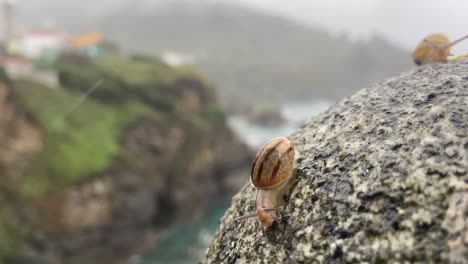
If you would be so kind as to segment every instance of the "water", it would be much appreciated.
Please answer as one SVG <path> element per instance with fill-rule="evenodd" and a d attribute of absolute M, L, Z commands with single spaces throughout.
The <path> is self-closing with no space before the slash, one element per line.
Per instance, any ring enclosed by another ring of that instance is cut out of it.
<path fill-rule="evenodd" d="M 282 125 L 274 127 L 267 127 L 251 124 L 243 116 L 233 116 L 228 118 L 228 124 L 251 148 L 255 149 L 269 139 L 274 137 L 281 136 L 287 137 L 288 136 L 295 131 L 306 121 L 310 118 L 326 110 L 332 103 L 326 100 L 318 100 L 307 103 L 292 103 L 283 105 L 282 110 L 281 110 L 286 122 Z"/>
<path fill-rule="evenodd" d="M 136 263 L 143 264 L 155 264 L 172 263 L 176 264 L 195 263 L 201 260 L 212 239 L 217 227 L 219 220 L 229 205 L 224 204 L 218 205 L 209 210 L 205 215 L 198 220 L 185 226 L 171 232 L 151 250 L 137 259 Z M 331 102 L 324 100 L 321 100 L 308 103 L 303 103 L 287 104 L 282 107 L 282 113 L 287 121 L 283 125 L 275 127 L 265 127 L 254 125 L 246 121 L 243 117 L 237 116 L 229 117 L 228 122 L 229 126 L 252 148 L 256 148 L 270 138 L 278 136 L 288 136 L 307 120 L 325 110 L 331 105 Z"/>
<path fill-rule="evenodd" d="M 219 205 L 207 211 L 205 215 L 198 220 L 170 233 L 163 239 L 159 242 L 157 246 L 146 254 L 140 257 L 138 264 L 189 264 L 196 263 L 204 257 L 205 252 L 212 240 L 220 219 L 228 207 L 227 203 L 222 205 Z"/>

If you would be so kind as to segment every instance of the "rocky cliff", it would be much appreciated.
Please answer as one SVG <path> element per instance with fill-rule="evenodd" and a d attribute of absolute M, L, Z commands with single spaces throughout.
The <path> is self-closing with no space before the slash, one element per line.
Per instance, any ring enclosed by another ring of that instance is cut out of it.
<path fill-rule="evenodd" d="M 256 221 L 235 221 L 238 217 L 254 210 L 255 189 L 247 183 L 234 198 L 231 206 L 222 219 L 216 235 L 202 263 L 363 263 L 402 262 L 467 263 L 468 251 L 468 61 L 463 62 L 433 65 L 418 68 L 394 78 L 378 83 L 343 100 L 312 120 L 290 137 L 300 155 L 296 167 L 295 185 L 287 196 L 285 205 L 273 227 L 264 231 Z"/>
<path fill-rule="evenodd" d="M 84 62 L 87 66 L 68 64 L 66 70 L 60 69 L 62 88 L 55 90 L 28 80 L 11 81 L 3 79 L 0 85 L 0 263 L 123 263 L 154 241 L 163 229 L 189 222 L 218 200 L 224 200 L 241 185 L 232 180 L 240 170 L 246 169 L 251 158 L 247 149 L 226 126 L 223 115 L 218 109 L 215 95 L 209 84 L 193 72 L 172 69 L 158 62 L 126 61 L 115 59 L 109 65 Z M 72 112 L 67 112 L 82 95 L 81 89 L 91 87 L 86 82 L 94 82 L 93 77 L 105 80 L 100 88 Z"/>

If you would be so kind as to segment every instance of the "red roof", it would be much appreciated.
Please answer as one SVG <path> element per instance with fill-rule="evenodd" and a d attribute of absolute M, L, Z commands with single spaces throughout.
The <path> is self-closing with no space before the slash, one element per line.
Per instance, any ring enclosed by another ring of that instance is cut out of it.
<path fill-rule="evenodd" d="M 3 57 L 5 58 L 0 58 L 0 65 L 6 66 L 10 66 L 17 65 L 17 66 L 22 65 L 30 65 L 31 63 L 31 62 L 25 59 L 16 57 Z"/>
<path fill-rule="evenodd" d="M 25 35 L 36 36 L 63 36 L 63 34 L 62 32 L 55 29 L 32 29 L 25 32 Z"/>

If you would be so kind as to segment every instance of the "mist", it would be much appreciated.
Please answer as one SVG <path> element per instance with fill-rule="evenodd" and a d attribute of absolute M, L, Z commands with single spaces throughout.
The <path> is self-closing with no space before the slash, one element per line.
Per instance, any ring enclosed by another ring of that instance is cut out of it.
<path fill-rule="evenodd" d="M 406 1 L 402 0 L 389 1 L 383 0 L 365 0 L 349 1 L 341 0 L 319 1 L 295 0 L 291 1 L 271 0 L 241 0 L 244 4 L 291 18 L 295 19 L 309 25 L 320 26 L 336 34 L 346 34 L 355 39 L 365 39 L 375 32 L 381 33 L 394 43 L 409 50 L 413 49 L 422 38 L 428 34 L 436 32 L 443 32 L 451 38 L 455 39 L 468 34 L 468 18 L 466 14 L 468 7 L 468 1 L 447 0 L 449 1 L 425 0 Z M 457 53 L 468 52 L 468 43 L 462 43 L 452 49 Z"/>

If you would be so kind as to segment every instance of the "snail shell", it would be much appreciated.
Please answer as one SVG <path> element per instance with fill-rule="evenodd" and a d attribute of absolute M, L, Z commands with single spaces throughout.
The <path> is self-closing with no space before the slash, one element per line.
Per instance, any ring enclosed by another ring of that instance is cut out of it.
<path fill-rule="evenodd" d="M 446 35 L 439 33 L 429 34 L 423 41 L 421 41 L 414 51 L 412 55 L 414 62 L 418 65 L 429 63 L 440 62 L 444 62 L 444 54 L 439 54 L 441 55 L 435 54 L 434 48 L 426 41 L 428 41 L 436 45 L 441 47 L 445 45 L 449 44 L 449 39 Z M 440 51 L 446 51 L 445 60 L 449 53 L 450 53 L 450 49 L 444 50 L 441 49 Z"/>
<path fill-rule="evenodd" d="M 283 137 L 276 137 L 265 143 L 258 151 L 253 162 L 251 173 L 251 183 L 259 190 L 269 190 L 279 186 L 286 182 L 286 181 L 292 174 L 295 152 L 294 147 L 290 141 Z"/>
<path fill-rule="evenodd" d="M 443 34 L 439 33 L 435 33 L 428 36 L 420 43 L 412 54 L 414 62 L 418 65 L 430 63 L 434 63 L 447 62 L 447 57 L 451 55 L 450 50 L 453 46 L 466 39 L 468 39 L 468 35 L 467 35 L 449 43 L 448 37 Z"/>

